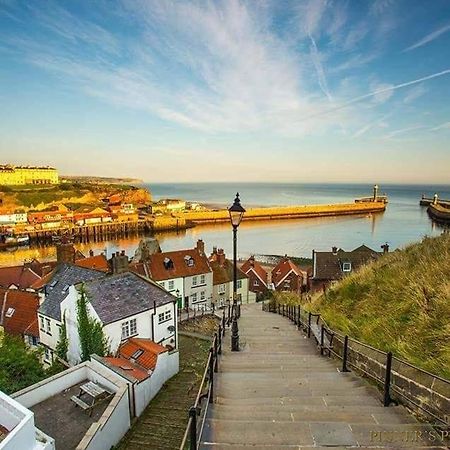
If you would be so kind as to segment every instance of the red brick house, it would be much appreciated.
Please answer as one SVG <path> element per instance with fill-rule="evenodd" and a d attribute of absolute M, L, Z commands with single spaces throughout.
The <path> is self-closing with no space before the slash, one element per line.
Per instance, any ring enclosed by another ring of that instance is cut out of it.
<path fill-rule="evenodd" d="M 273 288 L 277 291 L 285 291 L 294 292 L 299 294 L 305 290 L 307 285 L 307 273 L 303 271 L 288 258 L 284 256 L 272 271 L 272 280 Z"/>
<path fill-rule="evenodd" d="M 257 299 L 261 297 L 268 289 L 268 273 L 255 259 L 253 255 L 241 266 L 240 270 L 247 275 L 249 279 L 249 291 L 256 293 Z"/>

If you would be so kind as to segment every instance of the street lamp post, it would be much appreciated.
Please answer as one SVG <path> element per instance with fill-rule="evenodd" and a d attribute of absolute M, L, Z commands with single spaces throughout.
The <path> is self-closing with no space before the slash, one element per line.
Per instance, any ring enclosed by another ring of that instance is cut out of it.
<path fill-rule="evenodd" d="M 233 205 L 228 209 L 233 231 L 233 302 L 232 325 L 231 348 L 232 351 L 239 351 L 239 334 L 237 320 L 237 230 L 243 217 L 245 210 L 240 204 L 239 193 L 237 193 Z"/>

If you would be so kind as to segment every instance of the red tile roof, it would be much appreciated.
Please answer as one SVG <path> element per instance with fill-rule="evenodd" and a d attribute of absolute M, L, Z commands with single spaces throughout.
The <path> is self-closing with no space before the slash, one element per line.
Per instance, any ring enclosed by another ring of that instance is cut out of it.
<path fill-rule="evenodd" d="M 282 282 L 285 277 L 292 271 L 297 275 L 302 277 L 302 278 L 306 277 L 306 273 L 305 273 L 289 259 L 283 258 L 272 271 L 272 281 L 277 287 L 281 281 Z"/>
<path fill-rule="evenodd" d="M 252 256 L 242 265 L 240 269 L 246 274 L 247 274 L 251 271 L 253 271 L 263 283 L 267 286 L 268 282 L 268 274 L 264 268 L 255 260 L 253 256 Z"/>
<path fill-rule="evenodd" d="M 0 325 L 2 325 L 7 333 L 20 336 L 27 334 L 34 336 L 39 337 L 39 332 L 37 322 L 37 312 L 39 305 L 39 296 L 35 293 L 13 289 L 0 288 Z"/>
<path fill-rule="evenodd" d="M 104 254 L 100 254 L 98 255 L 92 256 L 81 259 L 75 260 L 75 265 L 86 268 L 94 269 L 107 272 L 109 271 L 109 267 L 108 262 Z"/>
<path fill-rule="evenodd" d="M 153 370 L 156 366 L 157 359 L 158 355 L 168 351 L 168 349 L 148 339 L 136 338 L 131 338 L 120 346 L 118 352 L 120 356 L 129 360 L 132 359 L 137 364 L 147 370 Z M 132 355 L 138 355 L 137 357 Z"/>
<path fill-rule="evenodd" d="M 14 266 L 10 267 L 0 267 L 0 286 L 7 288 L 13 285 L 21 289 L 25 289 L 30 287 L 33 283 L 40 279 L 40 276 L 36 273 L 30 268 L 22 266 Z"/>
<path fill-rule="evenodd" d="M 211 270 L 208 259 L 204 253 L 199 251 L 197 248 L 192 249 L 168 252 L 153 254 L 151 257 L 149 265 L 151 276 L 154 280 L 159 281 L 170 279 L 193 276 L 210 272 Z M 172 262 L 171 268 L 166 268 L 164 261 L 166 258 Z M 186 257 L 193 258 L 194 263 L 191 267 L 186 262 Z"/>
<path fill-rule="evenodd" d="M 118 358 L 110 357 L 105 357 L 104 360 L 111 365 L 119 369 L 119 373 L 123 373 L 124 375 L 132 377 L 139 381 L 142 381 L 150 376 L 147 371 L 146 371 L 136 364 L 131 362 L 126 359 L 122 357 L 116 357 Z"/>

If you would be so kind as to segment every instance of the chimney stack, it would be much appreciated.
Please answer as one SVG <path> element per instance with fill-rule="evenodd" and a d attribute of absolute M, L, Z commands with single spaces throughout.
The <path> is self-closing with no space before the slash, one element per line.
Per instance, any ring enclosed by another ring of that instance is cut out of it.
<path fill-rule="evenodd" d="M 334 246 L 333 245 L 332 250 L 333 255 L 337 255 L 337 252 L 338 250 L 336 246 Z"/>
<path fill-rule="evenodd" d="M 249 262 L 252 268 L 253 267 L 254 267 L 255 260 L 253 255 L 249 258 Z"/>
<path fill-rule="evenodd" d="M 385 254 L 389 252 L 389 244 L 387 243 L 383 244 L 385 245 L 381 245 L 382 250 L 383 248 L 383 253 Z"/>
<path fill-rule="evenodd" d="M 124 250 L 120 252 L 113 253 L 112 258 L 109 260 L 111 268 L 113 274 L 119 274 L 125 272 L 127 272 L 129 268 L 129 261 L 127 255 L 126 255 Z"/>
<path fill-rule="evenodd" d="M 225 254 L 223 249 L 218 249 L 217 252 L 217 260 L 220 266 L 223 266 L 225 263 Z"/>
<path fill-rule="evenodd" d="M 204 255 L 205 244 L 204 246 L 204 241 L 201 239 L 200 238 L 197 242 L 196 247 L 200 254 Z"/>
<path fill-rule="evenodd" d="M 76 251 L 72 243 L 66 242 L 62 242 L 56 246 L 57 254 L 57 264 L 66 263 L 72 263 L 72 265 L 75 261 L 75 257 Z"/>
<path fill-rule="evenodd" d="M 94 252 L 91 248 L 89 251 L 89 256 L 92 257 L 94 256 Z"/>

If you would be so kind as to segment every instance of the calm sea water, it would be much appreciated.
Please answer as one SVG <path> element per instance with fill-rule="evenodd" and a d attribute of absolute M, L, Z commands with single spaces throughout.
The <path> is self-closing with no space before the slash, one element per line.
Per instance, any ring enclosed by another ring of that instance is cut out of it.
<path fill-rule="evenodd" d="M 372 215 L 242 223 L 239 229 L 239 255 L 245 257 L 253 253 L 264 254 L 282 254 L 310 257 L 313 250 L 329 250 L 333 245 L 350 250 L 364 243 L 376 250 L 386 241 L 394 249 L 419 240 L 425 235 L 439 235 L 443 228 L 434 224 L 429 218 L 425 208 L 418 206 L 422 193 L 432 196 L 435 191 L 443 198 L 450 199 L 450 185 L 382 185 L 379 192 L 388 194 L 389 202 L 385 213 Z M 321 204 L 351 202 L 358 197 L 372 195 L 372 185 L 353 184 L 298 184 L 226 183 L 190 183 L 186 184 L 158 184 L 146 185 L 151 191 L 154 198 L 181 198 L 186 200 L 228 206 L 233 202 L 236 191 L 240 192 L 243 207 L 309 204 Z M 199 238 L 204 239 L 208 252 L 213 246 L 222 247 L 231 256 L 232 242 L 231 228 L 229 224 L 199 226 L 183 232 L 157 233 L 163 250 L 172 250 L 192 247 Z M 0 254 L 0 265 L 20 263 L 25 259 L 36 257 L 43 259 L 53 258 L 56 252 L 53 247 L 22 249 L 12 252 Z M 79 245 L 80 249 L 85 252 L 92 248 L 96 252 L 106 249 L 110 252 L 124 249 L 129 255 L 133 254 L 139 242 L 139 238 L 132 239 Z"/>

